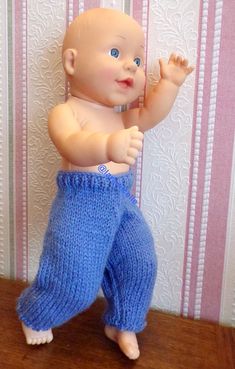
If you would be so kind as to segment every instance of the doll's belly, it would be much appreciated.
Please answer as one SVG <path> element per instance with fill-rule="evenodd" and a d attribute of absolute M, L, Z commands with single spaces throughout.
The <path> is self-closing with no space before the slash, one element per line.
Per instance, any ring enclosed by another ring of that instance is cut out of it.
<path fill-rule="evenodd" d="M 116 174 L 128 172 L 130 166 L 127 164 L 121 164 L 115 163 L 111 161 L 104 164 L 99 164 L 95 166 L 83 167 L 76 166 L 70 163 L 64 159 L 62 159 L 61 168 L 62 170 L 69 171 L 91 172 L 95 172 L 103 174 L 107 174 L 108 173 L 112 174 Z"/>

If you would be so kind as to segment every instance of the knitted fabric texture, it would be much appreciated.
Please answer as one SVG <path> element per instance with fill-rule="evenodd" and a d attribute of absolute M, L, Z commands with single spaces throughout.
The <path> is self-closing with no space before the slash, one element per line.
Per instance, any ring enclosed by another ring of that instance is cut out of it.
<path fill-rule="evenodd" d="M 107 176 L 92 172 L 71 172 L 59 171 L 57 175 L 57 182 L 58 190 L 50 211 L 48 226 L 45 234 L 42 254 L 40 258 L 39 269 L 31 286 L 24 290 L 17 302 L 17 310 L 19 318 L 27 326 L 35 330 L 45 330 L 61 325 L 90 306 L 95 299 L 101 285 L 107 301 L 107 307 L 103 316 L 104 323 L 116 327 L 120 330 L 126 330 L 138 332 L 144 329 L 156 277 L 157 263 L 153 239 L 149 228 L 139 208 L 130 199 L 126 194 L 131 188 L 133 183 L 133 174 L 131 170 L 121 175 Z"/>

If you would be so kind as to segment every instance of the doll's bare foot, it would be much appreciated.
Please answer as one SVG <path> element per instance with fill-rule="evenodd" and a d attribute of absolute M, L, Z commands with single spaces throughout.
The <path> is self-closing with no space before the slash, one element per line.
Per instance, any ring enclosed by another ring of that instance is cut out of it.
<path fill-rule="evenodd" d="M 126 331 L 120 331 L 116 328 L 111 326 L 106 325 L 104 330 L 107 337 L 118 344 L 122 352 L 130 359 L 134 360 L 138 358 L 140 354 L 137 340 L 136 336 L 134 332 Z"/>
<path fill-rule="evenodd" d="M 24 323 L 22 323 L 22 328 L 25 335 L 27 344 L 34 345 L 38 345 L 42 344 L 49 343 L 53 340 L 53 335 L 51 329 L 50 330 L 42 331 L 36 331 L 24 325 Z"/>

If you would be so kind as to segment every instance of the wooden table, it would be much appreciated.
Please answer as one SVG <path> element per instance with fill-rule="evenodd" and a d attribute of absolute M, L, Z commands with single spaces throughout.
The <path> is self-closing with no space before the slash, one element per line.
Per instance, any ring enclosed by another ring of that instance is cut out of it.
<path fill-rule="evenodd" d="M 106 302 L 102 299 L 98 299 L 89 310 L 81 314 L 59 328 L 53 330 L 54 340 L 49 344 L 38 346 L 30 346 L 26 345 L 20 324 L 17 318 L 15 310 L 15 302 L 21 291 L 25 287 L 25 283 L 0 279 L 0 314 L 1 318 L 0 329 L 0 369 L 7 369 L 89 369 L 117 369 L 124 368 L 149 369 L 235 369 L 235 330 L 200 321 L 194 321 L 154 311 L 150 312 L 148 318 L 148 326 L 138 337 L 141 353 L 140 358 L 136 361 L 130 361 L 120 351 L 117 345 L 106 338 L 103 333 L 103 324 L 100 318 Z"/>

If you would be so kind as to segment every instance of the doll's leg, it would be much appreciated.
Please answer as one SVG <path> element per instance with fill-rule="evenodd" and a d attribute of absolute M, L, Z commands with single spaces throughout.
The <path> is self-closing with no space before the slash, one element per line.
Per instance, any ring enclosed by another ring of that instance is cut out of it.
<path fill-rule="evenodd" d="M 23 292 L 18 300 L 17 311 L 20 319 L 23 323 L 23 329 L 28 343 L 37 344 L 50 341 L 52 337 L 51 328 L 61 325 L 80 312 L 89 307 L 96 297 L 102 281 L 104 270 L 118 224 L 120 220 L 117 215 L 118 209 L 111 197 L 110 192 L 103 191 L 97 195 L 94 190 L 86 189 L 75 193 L 71 191 L 59 192 L 53 204 L 48 226 L 44 241 L 44 246 L 37 275 L 32 285 Z"/>
<path fill-rule="evenodd" d="M 135 206 L 130 205 L 129 210 L 124 213 L 121 224 L 116 234 L 113 246 L 106 267 L 102 287 L 106 298 L 108 302 L 108 307 L 104 314 L 103 319 L 106 325 L 105 332 L 107 336 L 117 342 L 124 353 L 133 360 L 139 356 L 137 340 L 135 333 L 143 330 L 146 324 L 145 320 L 150 304 L 157 271 L 157 262 L 152 234 L 139 209 Z"/>

